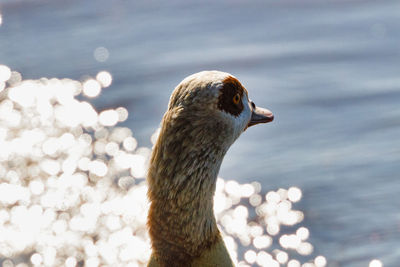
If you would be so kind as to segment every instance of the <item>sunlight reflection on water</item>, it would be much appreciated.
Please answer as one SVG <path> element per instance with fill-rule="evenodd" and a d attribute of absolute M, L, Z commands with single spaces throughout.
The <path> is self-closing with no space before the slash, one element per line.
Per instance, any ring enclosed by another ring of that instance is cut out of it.
<path fill-rule="evenodd" d="M 77 96 L 82 93 L 88 97 L 94 97 L 111 84 L 112 76 L 107 72 L 100 72 L 95 79 L 91 78 L 82 83 L 67 79 L 22 80 L 20 75 L 12 80 L 13 73 L 7 66 L 0 66 L 0 81 L 9 83 L 0 93 L 0 195 L 0 252 L 2 265 L 23 267 L 27 264 L 50 266 L 76 266 L 82 264 L 86 266 L 144 266 L 150 255 L 150 243 L 146 228 L 146 216 L 148 205 L 146 194 L 147 188 L 144 178 L 146 173 L 148 158 L 151 152 L 150 148 L 139 147 L 130 129 L 112 126 L 127 119 L 128 111 L 123 107 L 97 112 L 89 102 L 77 100 Z M 311 232 L 303 226 L 296 226 L 304 220 L 303 212 L 293 209 L 294 204 L 302 199 L 302 190 L 296 187 L 263 193 L 260 183 L 243 184 L 218 178 L 215 199 L 215 214 L 226 244 L 234 261 L 240 266 L 311 266 L 322 267 L 327 265 L 326 257 L 319 255 L 313 256 L 314 247 L 308 240 Z M 382 266 L 377 259 L 370 266 Z M 157 132 L 150 139 L 155 140 Z M 282 226 L 286 232 L 281 233 Z"/>

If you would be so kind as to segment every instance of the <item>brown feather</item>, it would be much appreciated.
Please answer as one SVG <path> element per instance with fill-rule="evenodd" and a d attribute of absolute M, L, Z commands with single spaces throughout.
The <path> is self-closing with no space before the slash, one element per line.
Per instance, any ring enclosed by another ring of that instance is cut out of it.
<path fill-rule="evenodd" d="M 237 105 L 233 101 L 234 96 L 237 94 L 242 98 L 244 93 L 247 92 L 246 90 L 237 79 L 231 76 L 229 76 L 223 80 L 223 86 L 220 91 L 221 91 L 221 93 L 218 99 L 218 108 L 235 116 L 235 117 L 239 115 L 243 110 L 243 104 L 241 100 Z"/>

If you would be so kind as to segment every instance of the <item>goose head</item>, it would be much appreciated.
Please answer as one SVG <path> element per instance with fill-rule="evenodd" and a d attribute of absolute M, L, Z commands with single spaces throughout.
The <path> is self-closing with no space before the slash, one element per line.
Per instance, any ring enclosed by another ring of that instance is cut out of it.
<path fill-rule="evenodd" d="M 226 72 L 214 71 L 203 71 L 189 76 L 182 81 L 175 89 L 171 96 L 169 104 L 168 111 L 174 113 L 176 120 L 182 119 L 187 122 L 186 127 L 192 127 L 193 132 L 198 128 L 203 128 L 210 131 L 204 135 L 219 136 L 217 140 L 228 147 L 249 127 L 261 123 L 267 123 L 272 121 L 274 117 L 270 110 L 258 107 L 249 98 L 248 93 L 244 86 L 232 75 Z"/>

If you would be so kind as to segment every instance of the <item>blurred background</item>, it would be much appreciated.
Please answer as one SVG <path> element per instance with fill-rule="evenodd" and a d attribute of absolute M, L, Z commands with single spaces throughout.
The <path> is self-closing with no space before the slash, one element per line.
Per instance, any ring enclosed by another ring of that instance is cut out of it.
<path fill-rule="evenodd" d="M 278 192 L 279 188 L 301 188 L 302 199 L 295 207 L 305 215 L 300 225 L 309 232 L 308 242 L 313 245 L 313 256 L 323 255 L 309 266 L 397 266 L 400 258 L 400 185 L 399 181 L 400 129 L 400 1 L 339 0 L 325 1 L 310 0 L 252 1 L 122 1 L 0 0 L 0 63 L 14 71 L 12 75 L 3 69 L 3 82 L 14 85 L 24 79 L 69 78 L 83 83 L 103 70 L 113 81 L 98 97 L 96 92 L 76 97 L 91 103 L 98 112 L 124 107 L 129 114 L 127 120 L 119 109 L 121 125 L 130 129 L 141 150 L 141 155 L 147 155 L 152 145 L 150 137 L 157 129 L 173 89 L 184 77 L 197 71 L 217 69 L 231 73 L 237 77 L 248 90 L 250 98 L 259 106 L 268 108 L 275 113 L 275 122 L 248 129 L 227 153 L 219 175 L 240 184 L 253 184 L 254 194 L 261 185 L 263 199 L 268 190 Z M 19 250 L 4 250 L 6 242 L 0 246 L 0 261 L 6 267 L 28 259 L 26 264 L 53 266 L 65 264 L 51 262 L 46 265 L 43 254 L 35 253 L 33 243 Z M 239 243 L 238 260 L 245 264 L 257 266 L 264 262 L 253 255 L 239 256 L 246 242 Z M 7 210 L 21 202 L 9 202 L 3 197 L 0 208 Z M 275 259 L 282 266 L 301 266 L 294 261 Z M 82 264 L 77 255 L 75 260 L 67 257 L 66 267 Z M 1 174 L 6 176 L 14 159 L 10 156 Z M 94 127 L 93 140 L 102 138 L 98 128 Z M 3 230 L 10 215 L 4 211 Z M 26 253 L 16 261 L 16 251 Z M 88 263 L 84 266 L 97 266 L 95 261 Z M 1 100 L 6 99 L 4 85 Z M 77 89 L 83 86 L 72 83 Z M 47 175 L 56 175 L 50 170 Z M 106 122 L 103 126 L 114 125 Z"/>

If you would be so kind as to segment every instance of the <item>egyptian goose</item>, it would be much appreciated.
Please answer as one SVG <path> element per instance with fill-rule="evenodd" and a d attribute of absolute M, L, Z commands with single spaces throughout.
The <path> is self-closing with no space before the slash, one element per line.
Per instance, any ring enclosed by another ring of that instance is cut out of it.
<path fill-rule="evenodd" d="M 213 200 L 216 184 L 217 175 L 224 156 L 228 149 L 245 129 L 254 124 L 272 122 L 273 114 L 268 110 L 257 107 L 248 97 L 248 92 L 235 77 L 227 73 L 218 71 L 204 71 L 188 76 L 175 89 L 170 98 L 168 108 L 162 120 L 160 133 L 152 152 L 148 174 L 148 195 L 150 202 L 150 207 L 148 217 L 148 226 L 153 250 L 148 266 L 166 266 L 170 267 L 181 266 L 234 266 L 228 253 L 217 226 L 213 210 Z"/>

